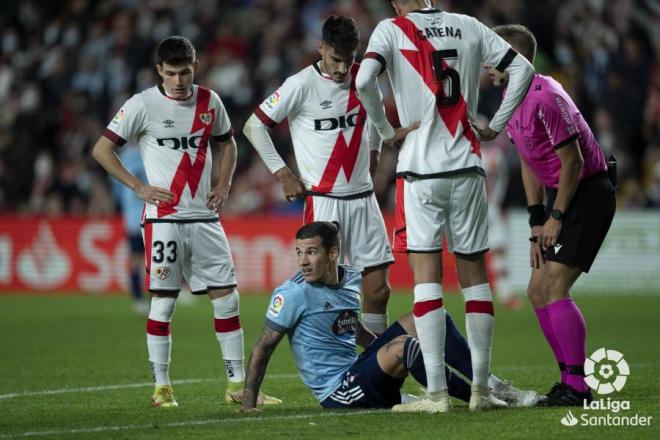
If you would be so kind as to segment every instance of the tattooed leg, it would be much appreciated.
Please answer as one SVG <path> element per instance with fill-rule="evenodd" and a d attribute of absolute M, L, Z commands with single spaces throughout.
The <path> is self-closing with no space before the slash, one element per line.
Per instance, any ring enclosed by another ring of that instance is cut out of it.
<path fill-rule="evenodd" d="M 377 353 L 377 358 L 378 364 L 382 371 L 391 376 L 397 378 L 401 378 L 406 377 L 407 371 L 404 359 L 404 346 L 409 337 L 406 334 L 401 336 L 397 337 L 382 347 Z"/>

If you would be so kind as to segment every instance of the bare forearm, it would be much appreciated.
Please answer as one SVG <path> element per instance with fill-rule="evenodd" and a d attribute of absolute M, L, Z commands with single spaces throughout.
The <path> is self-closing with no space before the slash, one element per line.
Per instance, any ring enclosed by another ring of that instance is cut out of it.
<path fill-rule="evenodd" d="M 356 330 L 356 342 L 359 346 L 363 348 L 367 348 L 376 338 L 375 334 L 370 331 L 359 321 Z"/>
<path fill-rule="evenodd" d="M 213 148 L 214 152 L 213 159 L 214 163 L 212 177 L 212 186 L 217 186 L 230 187 L 232 182 L 237 160 L 237 150 L 236 143 L 232 137 L 231 140 L 220 145 L 219 148 Z"/>
<path fill-rule="evenodd" d="M 578 186 L 580 173 L 583 165 L 580 160 L 576 159 L 562 164 L 559 181 L 558 189 L 553 208 L 565 213 L 569 206 Z"/>
<path fill-rule="evenodd" d="M 521 158 L 521 174 L 528 206 L 543 204 L 544 198 L 544 188 L 537 178 L 528 167 L 525 162 Z"/>
<path fill-rule="evenodd" d="M 266 348 L 256 345 L 253 349 L 250 355 L 248 367 L 246 373 L 246 377 L 244 389 L 243 404 L 244 407 L 256 407 L 260 387 L 264 379 L 268 363 L 273 351 L 273 348 Z"/>
<path fill-rule="evenodd" d="M 97 162 L 113 177 L 128 187 L 133 190 L 142 182 L 125 168 L 111 145 L 107 145 L 107 141 L 99 140 L 93 150 L 92 155 Z"/>

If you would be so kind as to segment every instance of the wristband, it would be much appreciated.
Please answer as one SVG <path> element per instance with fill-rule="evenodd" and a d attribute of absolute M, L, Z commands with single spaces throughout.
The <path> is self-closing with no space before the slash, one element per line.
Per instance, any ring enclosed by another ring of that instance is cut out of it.
<path fill-rule="evenodd" d="M 526 208 L 529 214 L 529 223 L 530 227 L 538 226 L 542 226 L 544 224 L 545 210 L 545 206 L 542 204 L 534 204 L 536 205 L 531 205 Z"/>

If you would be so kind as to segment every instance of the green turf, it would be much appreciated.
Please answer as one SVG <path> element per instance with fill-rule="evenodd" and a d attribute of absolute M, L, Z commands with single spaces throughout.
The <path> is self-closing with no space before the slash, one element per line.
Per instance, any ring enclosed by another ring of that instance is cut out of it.
<path fill-rule="evenodd" d="M 618 414 L 638 414 L 655 417 L 650 427 L 564 427 L 559 423 L 566 410 L 537 408 L 470 414 L 463 403 L 455 402 L 455 411 L 448 415 L 395 415 L 386 411 L 366 412 L 323 412 L 297 376 L 287 344 L 283 342 L 272 359 L 263 390 L 286 401 L 282 407 L 255 414 L 236 414 L 234 408 L 220 402 L 225 379 L 213 330 L 210 305 L 204 297 L 192 305 L 179 304 L 173 326 L 174 342 L 171 379 L 189 382 L 174 385 L 179 408 L 172 410 L 150 408 L 150 374 L 146 359 L 144 320 L 132 314 L 129 300 L 123 297 L 0 297 L 0 439 L 33 433 L 48 438 L 239 438 L 244 439 L 339 438 L 449 438 L 460 436 L 468 438 L 660 438 L 660 383 L 658 376 L 660 349 L 657 338 L 660 297 L 590 297 L 578 298 L 588 324 L 588 352 L 603 346 L 622 351 L 632 370 L 626 388 L 614 398 L 631 400 L 632 410 Z M 556 378 L 552 357 L 540 333 L 530 308 L 520 312 L 497 309 L 493 371 L 523 387 L 546 391 Z M 267 296 L 242 296 L 241 315 L 248 351 L 261 329 Z M 410 296 L 393 295 L 389 316 L 397 317 L 410 306 Z M 461 328 L 463 316 L 460 297 L 448 296 L 447 305 Z M 108 386 L 114 385 L 118 388 L 47 394 L 43 391 Z M 408 381 L 406 390 L 417 393 L 415 383 Z M 586 412 L 577 408 L 574 415 Z"/>

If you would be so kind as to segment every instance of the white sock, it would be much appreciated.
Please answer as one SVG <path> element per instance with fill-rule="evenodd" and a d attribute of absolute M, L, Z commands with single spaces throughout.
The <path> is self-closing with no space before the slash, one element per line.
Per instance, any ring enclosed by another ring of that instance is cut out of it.
<path fill-rule="evenodd" d="M 466 330 L 468 343 L 471 353 L 473 376 L 472 385 L 487 386 L 490 369 L 490 361 L 492 345 L 494 322 L 492 295 L 488 282 L 483 284 L 462 289 L 466 306 Z"/>
<path fill-rule="evenodd" d="M 157 297 L 153 296 L 151 302 L 151 306 L 147 323 L 147 346 L 154 384 L 158 386 L 170 384 L 169 373 L 169 365 L 171 361 L 171 350 L 172 342 L 170 325 L 175 308 L 175 298 L 167 297 Z"/>
<path fill-rule="evenodd" d="M 388 326 L 388 313 L 381 314 L 371 313 L 362 313 L 362 322 L 365 327 L 372 332 L 378 335 L 382 334 L 386 330 Z"/>
<path fill-rule="evenodd" d="M 225 366 L 228 382 L 241 382 L 245 380 L 244 361 L 244 337 L 239 318 L 239 294 L 235 289 L 233 292 L 225 296 L 211 300 L 214 312 L 216 337 L 219 343 L 222 355 L 225 362 Z"/>
<path fill-rule="evenodd" d="M 442 304 L 442 285 L 437 283 L 422 283 L 414 286 L 414 299 L 413 316 L 427 377 L 427 389 L 429 394 L 447 390 L 445 371 L 444 351 L 446 335 L 446 319 L 445 310 Z"/>

